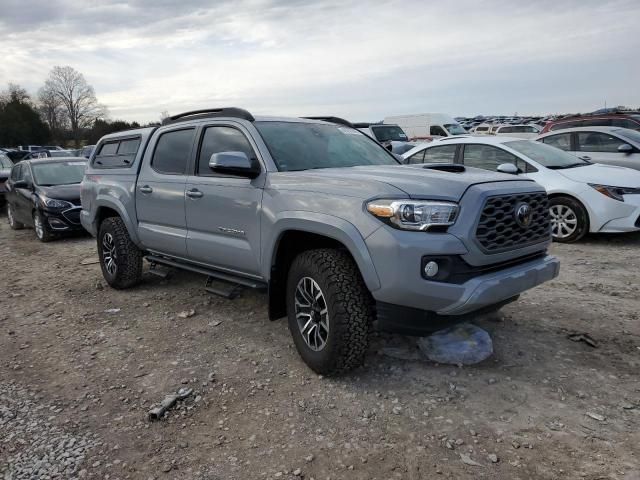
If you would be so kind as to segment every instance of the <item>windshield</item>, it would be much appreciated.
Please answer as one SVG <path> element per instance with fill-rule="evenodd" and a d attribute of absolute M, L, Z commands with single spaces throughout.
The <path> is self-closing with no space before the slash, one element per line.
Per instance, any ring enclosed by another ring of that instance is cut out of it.
<path fill-rule="evenodd" d="M 71 161 L 67 162 L 57 162 L 33 163 L 32 168 L 35 184 L 42 186 L 52 186 L 72 184 L 80 184 L 83 178 L 87 163 L 83 161 Z"/>
<path fill-rule="evenodd" d="M 399 163 L 389 152 L 367 136 L 352 128 L 335 125 L 313 123 L 258 121 L 253 123 L 262 136 L 277 166 L 280 171 L 296 171 L 312 169 L 333 168 L 339 168 L 370 165 L 395 165 Z"/>
<path fill-rule="evenodd" d="M 640 132 L 636 130 L 626 129 L 622 129 L 620 130 L 616 130 L 614 133 L 621 136 L 622 137 L 630 140 L 637 143 L 640 143 Z"/>
<path fill-rule="evenodd" d="M 452 124 L 444 124 L 444 126 L 448 132 L 452 135 L 457 135 L 466 134 L 468 133 L 460 124 L 456 123 Z"/>
<path fill-rule="evenodd" d="M 3 154 L 0 154 L 0 168 L 3 169 L 12 168 L 13 164 L 7 155 Z"/>
<path fill-rule="evenodd" d="M 543 166 L 552 169 L 557 169 L 570 168 L 589 165 L 590 163 L 582 160 L 555 147 L 538 142 L 527 140 L 519 140 L 505 143 L 506 146 L 528 157 Z"/>
<path fill-rule="evenodd" d="M 401 128 L 397 126 L 370 126 L 376 138 L 379 142 L 396 141 L 407 141 L 407 136 Z"/>

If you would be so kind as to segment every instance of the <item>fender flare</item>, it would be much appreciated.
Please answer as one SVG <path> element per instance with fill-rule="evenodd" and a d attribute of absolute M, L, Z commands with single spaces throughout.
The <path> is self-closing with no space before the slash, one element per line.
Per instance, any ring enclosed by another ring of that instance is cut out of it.
<path fill-rule="evenodd" d="M 368 289 L 374 291 L 380 288 L 380 281 L 364 239 L 357 228 L 351 223 L 341 218 L 327 214 L 304 211 L 284 211 L 277 214 L 271 227 L 263 230 L 266 234 L 263 243 L 263 278 L 269 278 L 271 269 L 278 249 L 280 240 L 285 232 L 293 230 L 311 233 L 327 237 L 337 241 L 345 246 L 354 259 Z"/>
<path fill-rule="evenodd" d="M 111 196 L 98 195 L 95 200 L 94 207 L 96 214 L 92 220 L 92 223 L 97 232 L 99 226 L 97 224 L 98 214 L 102 208 L 107 208 L 116 211 L 124 223 L 128 233 L 131 239 L 136 245 L 140 246 L 140 241 L 135 227 L 137 223 L 131 217 L 127 212 L 126 208 L 119 202 L 117 201 Z"/>

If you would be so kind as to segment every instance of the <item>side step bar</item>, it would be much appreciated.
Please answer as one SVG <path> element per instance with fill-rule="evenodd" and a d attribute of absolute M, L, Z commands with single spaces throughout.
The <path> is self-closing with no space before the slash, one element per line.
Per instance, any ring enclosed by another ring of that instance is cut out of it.
<path fill-rule="evenodd" d="M 218 271 L 186 263 L 180 262 L 156 255 L 147 255 L 146 258 L 149 262 L 167 266 L 190 271 L 211 277 L 214 279 L 233 284 L 255 289 L 266 289 L 268 285 L 264 282 L 234 275 L 229 273 Z"/>

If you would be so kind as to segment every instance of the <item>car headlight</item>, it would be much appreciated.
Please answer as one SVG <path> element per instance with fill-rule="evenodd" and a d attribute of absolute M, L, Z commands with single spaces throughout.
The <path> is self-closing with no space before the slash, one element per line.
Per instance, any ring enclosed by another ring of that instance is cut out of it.
<path fill-rule="evenodd" d="M 624 200 L 623 195 L 640 194 L 640 188 L 619 187 L 615 186 L 611 186 L 596 184 L 588 184 L 593 188 L 604 195 L 616 200 L 623 202 Z"/>
<path fill-rule="evenodd" d="M 370 201 L 366 205 L 367 211 L 385 223 L 395 228 L 406 230 L 425 231 L 432 227 L 441 226 L 451 226 L 455 221 L 459 211 L 459 207 L 456 203 L 439 201 L 429 201 L 394 199 L 378 199 Z"/>
<path fill-rule="evenodd" d="M 49 208 L 61 209 L 64 208 L 73 208 L 73 204 L 67 201 L 57 199 L 53 199 L 45 197 L 41 197 L 41 199 L 44 205 Z"/>

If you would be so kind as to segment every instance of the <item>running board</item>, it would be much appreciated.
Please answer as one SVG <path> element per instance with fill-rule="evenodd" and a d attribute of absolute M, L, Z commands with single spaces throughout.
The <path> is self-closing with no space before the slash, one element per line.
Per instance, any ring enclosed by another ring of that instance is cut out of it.
<path fill-rule="evenodd" d="M 227 299 L 232 300 L 236 298 L 241 294 L 245 287 L 239 284 L 235 284 L 220 280 L 213 278 L 215 277 L 208 276 L 205 285 L 205 291 L 212 294 L 220 296 Z M 228 288 L 221 288 L 213 286 L 214 281 L 224 284 L 228 285 Z"/>
<path fill-rule="evenodd" d="M 149 262 L 186 270 L 205 275 L 221 281 L 254 289 L 267 289 L 267 284 L 259 280 L 255 280 L 239 276 L 225 272 L 223 272 L 191 264 L 180 262 L 156 255 L 147 255 L 146 258 Z"/>

